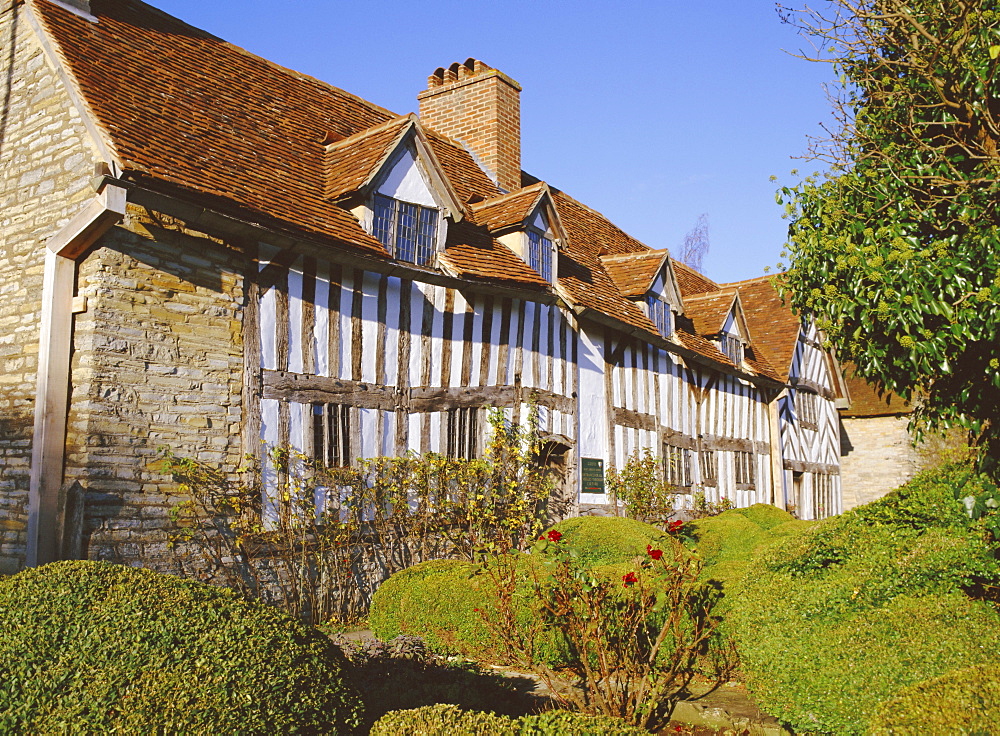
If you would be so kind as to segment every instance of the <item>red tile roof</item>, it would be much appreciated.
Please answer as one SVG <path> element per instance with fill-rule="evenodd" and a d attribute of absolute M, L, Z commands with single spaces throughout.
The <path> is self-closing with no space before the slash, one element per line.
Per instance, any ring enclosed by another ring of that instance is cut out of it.
<path fill-rule="evenodd" d="M 887 416 L 910 414 L 913 410 L 912 405 L 895 394 L 880 388 L 876 385 L 857 375 L 855 364 L 845 361 L 843 368 L 850 399 L 849 407 L 839 411 L 843 416 L 859 418 L 864 417 Z"/>
<path fill-rule="evenodd" d="M 522 189 L 474 204 L 471 208 L 478 223 L 495 232 L 504 228 L 519 225 L 529 217 L 546 190 L 545 184 L 541 182 Z"/>
<path fill-rule="evenodd" d="M 443 264 L 457 276 L 498 283 L 514 284 L 540 291 L 548 290 L 549 284 L 543 278 L 508 248 L 477 228 L 467 223 L 458 223 L 448 227 L 448 240 L 445 251 L 439 257 Z"/>
<path fill-rule="evenodd" d="M 675 275 L 683 299 L 689 295 L 699 294 L 714 291 L 720 288 L 718 284 L 680 261 L 673 261 Z"/>
<path fill-rule="evenodd" d="M 326 175 L 326 197 L 333 199 L 355 192 L 371 180 L 387 157 L 397 145 L 411 121 L 410 116 L 402 116 L 355 134 L 332 144 L 327 147 L 325 159 Z"/>
<path fill-rule="evenodd" d="M 558 281 L 561 291 L 567 296 L 571 303 L 597 311 L 653 335 L 658 335 L 656 327 L 636 304 L 622 296 L 601 263 L 599 254 L 610 252 L 645 252 L 648 248 L 613 225 L 603 216 L 560 191 L 552 189 L 553 197 L 568 240 L 558 262 Z"/>
<path fill-rule="evenodd" d="M 723 327 L 736 299 L 736 290 L 729 289 L 688 296 L 684 300 L 685 312 L 691 319 L 696 333 L 704 336 L 715 335 L 722 331 Z"/>
<path fill-rule="evenodd" d="M 46 0 L 31 3 L 66 64 L 125 171 L 125 175 L 155 189 L 197 197 L 277 225 L 386 259 L 389 253 L 350 214 L 330 200 L 363 186 L 390 150 L 411 117 L 401 117 L 331 85 L 269 62 L 135 0 L 91 0 L 96 24 Z M 567 239 L 558 264 L 558 292 L 573 305 L 596 311 L 624 326 L 658 338 L 656 328 L 630 297 L 649 285 L 666 252 L 652 251 L 594 210 L 538 181 L 505 196 L 459 143 L 422 128 L 428 144 L 460 202 L 473 204 L 476 219 L 492 230 L 524 221 L 543 191 L 549 191 Z M 456 275 L 542 290 L 549 286 L 514 253 L 468 221 L 452 225 L 441 263 Z M 683 319 L 674 337 L 682 348 L 720 365 L 730 362 Z M 674 264 L 683 296 L 718 290 L 717 284 L 680 264 Z M 761 375 L 774 375 L 764 360 L 754 364 Z"/>
<path fill-rule="evenodd" d="M 801 321 L 791 308 L 781 297 L 773 284 L 773 277 L 765 276 L 747 280 L 720 285 L 725 289 L 738 289 L 744 311 L 754 344 L 780 374 L 783 381 L 787 382 L 798 339 Z"/>
<path fill-rule="evenodd" d="M 669 256 L 669 251 L 665 250 L 649 250 L 644 252 L 601 256 L 601 261 L 605 269 L 616 285 L 621 294 L 630 297 L 640 297 L 645 295 L 650 289 L 655 278 Z"/>
<path fill-rule="evenodd" d="M 237 205 L 314 236 L 344 242 L 371 254 L 387 256 L 384 248 L 362 228 L 350 214 L 324 199 L 324 138 L 329 134 L 343 138 L 394 118 L 391 113 L 342 90 L 267 61 L 134 0 L 92 0 L 91 8 L 99 20 L 96 24 L 44 0 L 33 5 L 80 86 L 86 100 L 125 168 L 133 177 L 150 183 L 161 182 Z"/>

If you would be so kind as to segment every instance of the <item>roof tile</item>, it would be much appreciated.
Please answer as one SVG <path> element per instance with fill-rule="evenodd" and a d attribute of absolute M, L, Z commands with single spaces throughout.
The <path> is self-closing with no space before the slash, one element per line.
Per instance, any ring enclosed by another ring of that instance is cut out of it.
<path fill-rule="evenodd" d="M 653 281 L 669 255 L 669 250 L 650 250 L 643 252 L 601 256 L 601 262 L 622 295 L 629 297 L 642 297 L 649 291 Z"/>

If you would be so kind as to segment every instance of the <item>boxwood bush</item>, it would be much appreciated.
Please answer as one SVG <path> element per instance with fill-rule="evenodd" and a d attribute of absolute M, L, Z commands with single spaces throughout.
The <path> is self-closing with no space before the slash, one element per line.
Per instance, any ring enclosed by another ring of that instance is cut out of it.
<path fill-rule="evenodd" d="M 502 660 L 503 647 L 484 623 L 477 610 L 491 610 L 490 579 L 477 564 L 462 561 L 436 560 L 422 563 L 394 574 L 379 587 L 372 600 L 369 616 L 369 624 L 374 634 L 384 641 L 389 641 L 400 635 L 412 635 L 421 637 L 429 648 L 440 653 L 465 655 L 484 661 Z"/>
<path fill-rule="evenodd" d="M 199 732 L 262 734 L 285 733 L 348 733 L 360 723 L 360 699 L 344 681 L 340 651 L 323 635 L 270 606 L 245 600 L 232 591 L 145 570 L 94 562 L 60 562 L 29 570 L 0 581 L 0 733 L 154 733 Z"/>
<path fill-rule="evenodd" d="M 578 552 L 580 562 L 588 566 L 613 565 L 630 562 L 637 557 L 645 557 L 647 546 L 661 548 L 670 543 L 670 536 L 660 528 L 633 519 L 620 517 L 583 516 L 565 519 L 552 527 L 563 535 L 565 542 L 569 544 Z"/>
<path fill-rule="evenodd" d="M 812 732 L 862 733 L 879 705 L 910 685 L 948 673 L 955 668 L 995 662 L 1000 650 L 1000 618 L 992 605 L 968 594 L 1000 582 L 1000 570 L 994 548 L 977 525 L 971 524 L 954 498 L 955 485 L 974 481 L 965 467 L 949 466 L 925 473 L 876 502 L 812 526 L 758 555 L 730 600 L 728 626 L 738 641 L 742 668 L 750 688 L 764 709 L 799 729 Z"/>
<path fill-rule="evenodd" d="M 927 734 L 984 734 L 995 733 L 1000 723 L 1000 666 L 993 664 L 953 670 L 947 674 L 902 689 L 891 699 L 883 702 L 877 709 L 869 731 L 874 736 L 923 736 Z"/>
<path fill-rule="evenodd" d="M 420 636 L 432 650 L 441 653 L 465 655 L 483 662 L 499 662 L 504 660 L 505 650 L 503 644 L 486 626 L 478 610 L 492 613 L 491 577 L 477 564 L 459 561 L 437 560 L 419 564 L 395 574 L 380 586 L 372 601 L 368 621 L 374 634 L 386 642 L 400 635 Z M 648 524 L 621 517 L 578 517 L 561 522 L 553 528 L 563 534 L 563 541 L 577 551 L 580 561 L 598 575 L 617 580 L 629 569 L 628 564 L 638 557 L 645 558 L 647 545 L 663 546 L 675 543 L 666 533 Z M 521 602 L 520 617 L 526 624 L 532 617 L 533 589 L 536 559 L 531 555 L 521 555 L 518 562 L 523 568 L 523 586 L 516 598 Z M 537 644 L 539 656 L 552 663 L 562 662 L 564 649 L 555 631 L 547 631 Z"/>
<path fill-rule="evenodd" d="M 481 712 L 463 711 L 452 705 L 436 705 L 416 709 L 390 712 L 377 722 L 371 730 L 371 736 L 477 736 L 563 736 L 570 734 L 585 736 L 643 736 L 649 732 L 630 725 L 619 719 L 606 716 L 594 716 L 559 710 L 514 719 Z"/>
<path fill-rule="evenodd" d="M 729 510 L 719 515 L 690 522 L 687 526 L 686 535 L 706 564 L 701 577 L 719 581 L 725 590 L 729 590 L 741 580 L 749 568 L 751 559 L 758 553 L 775 545 L 811 527 L 814 522 L 796 520 L 787 512 L 767 504 L 757 504 L 747 508 Z"/>

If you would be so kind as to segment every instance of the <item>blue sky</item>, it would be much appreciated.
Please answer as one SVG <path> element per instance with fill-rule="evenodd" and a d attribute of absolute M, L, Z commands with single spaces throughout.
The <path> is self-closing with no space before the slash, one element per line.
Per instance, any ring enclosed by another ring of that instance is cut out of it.
<path fill-rule="evenodd" d="M 806 152 L 808 135 L 821 135 L 820 123 L 830 120 L 823 84 L 832 77 L 832 69 L 787 55 L 804 45 L 793 29 L 780 23 L 770 0 L 635 0 L 625 3 L 604 0 L 457 2 L 449 0 L 340 2 L 336 0 L 149 0 L 154 6 L 275 62 L 316 77 L 399 113 L 417 111 L 416 96 L 434 69 L 472 56 L 508 74 L 522 85 L 522 167 L 606 215 L 619 226 L 652 247 L 676 250 L 701 213 L 708 213 L 712 245 L 703 270 L 718 282 L 761 276 L 765 266 L 777 264 L 786 229 L 770 175 L 788 183 L 790 169 L 813 170 L 815 165 L 794 158 Z"/>

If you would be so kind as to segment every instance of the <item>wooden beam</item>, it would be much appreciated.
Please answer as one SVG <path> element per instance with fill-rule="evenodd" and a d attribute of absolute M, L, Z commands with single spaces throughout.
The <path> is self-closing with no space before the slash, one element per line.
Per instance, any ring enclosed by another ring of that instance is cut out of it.
<path fill-rule="evenodd" d="M 59 555 L 60 500 L 64 473 L 67 415 L 69 407 L 74 293 L 76 287 L 77 259 L 125 214 L 126 189 L 107 184 L 94 200 L 48 241 L 45 253 L 32 452 L 29 482 L 26 564 L 32 567 L 56 560 Z"/>

